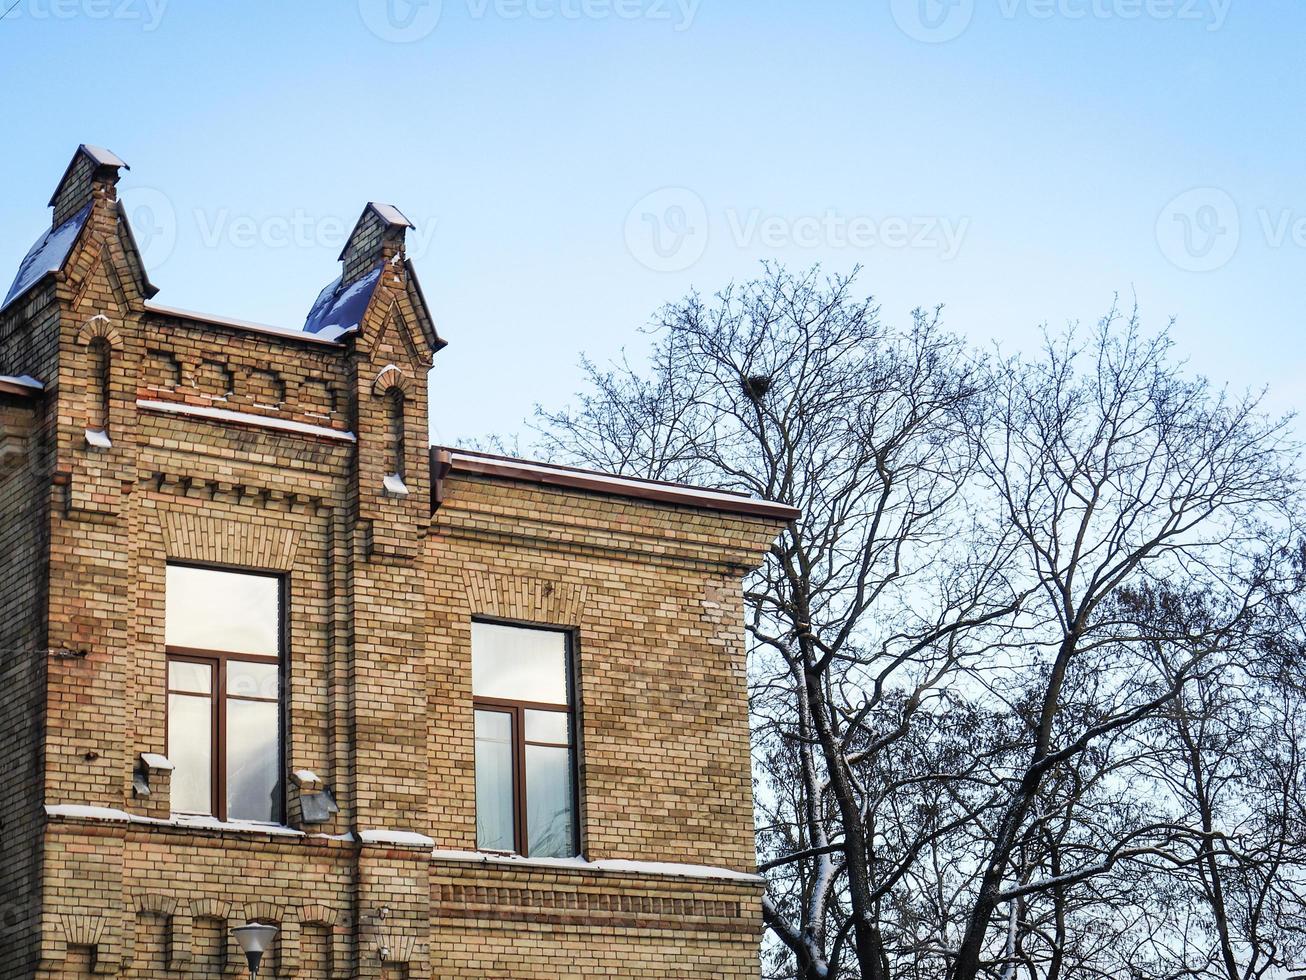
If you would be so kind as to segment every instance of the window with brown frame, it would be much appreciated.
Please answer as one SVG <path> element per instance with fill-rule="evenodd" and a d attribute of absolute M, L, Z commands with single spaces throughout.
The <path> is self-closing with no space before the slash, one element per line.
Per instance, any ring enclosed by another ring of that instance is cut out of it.
<path fill-rule="evenodd" d="M 566 631 L 482 621 L 472 623 L 473 686 L 476 771 L 477 836 L 478 848 L 537 857 L 569 857 L 578 854 L 576 742 L 571 677 L 572 644 Z"/>
<path fill-rule="evenodd" d="M 219 819 L 280 822 L 284 814 L 281 753 L 283 632 L 282 583 L 280 576 L 169 563 L 166 570 L 165 641 L 167 648 L 167 754 L 174 767 L 171 783 L 172 812 L 211 815 Z"/>

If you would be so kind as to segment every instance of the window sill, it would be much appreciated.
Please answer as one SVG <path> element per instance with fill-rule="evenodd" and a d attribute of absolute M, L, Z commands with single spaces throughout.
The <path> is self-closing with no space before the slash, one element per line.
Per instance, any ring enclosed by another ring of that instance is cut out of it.
<path fill-rule="evenodd" d="M 179 829 L 299 837 L 309 836 L 303 832 L 281 824 L 250 821 L 220 821 L 213 817 L 197 814 L 174 814 L 166 819 L 141 816 L 114 808 L 69 804 L 45 805 L 46 816 L 92 822 L 106 822 Z"/>
<path fill-rule="evenodd" d="M 759 883 L 764 880 L 759 875 L 703 865 L 624 860 L 589 861 L 579 856 L 571 858 L 529 858 L 502 852 L 445 850 L 436 849 L 432 853 L 432 860 L 486 864 L 530 869 L 607 874 L 632 874 Z"/>

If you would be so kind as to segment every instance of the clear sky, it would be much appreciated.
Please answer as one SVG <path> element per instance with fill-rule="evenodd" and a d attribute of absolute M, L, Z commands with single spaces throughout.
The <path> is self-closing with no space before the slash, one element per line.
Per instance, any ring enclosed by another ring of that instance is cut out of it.
<path fill-rule="evenodd" d="M 1305 3 L 1286 0 L 352 0 L 18 0 L 0 24 L 0 72 L 5 140 L 0 169 L 0 292 L 50 216 L 44 204 L 78 142 L 105 145 L 132 164 L 120 185 L 163 303 L 279 325 L 299 325 L 321 286 L 335 276 L 341 240 L 369 198 L 397 204 L 418 226 L 409 246 L 447 347 L 432 376 L 433 437 L 442 441 L 518 429 L 535 402 L 558 406 L 577 387 L 580 351 L 602 360 L 646 344 L 638 330 L 662 302 L 756 273 L 763 258 L 842 271 L 863 264 L 862 287 L 880 298 L 885 319 L 902 322 L 914 306 L 945 304 L 947 324 L 976 343 L 1021 350 L 1037 343 L 1040 325 L 1096 320 L 1119 291 L 1156 327 L 1176 316 L 1175 338 L 1196 369 L 1239 387 L 1269 384 L 1278 411 L 1306 404 L 1303 293 L 1306 287 Z"/>

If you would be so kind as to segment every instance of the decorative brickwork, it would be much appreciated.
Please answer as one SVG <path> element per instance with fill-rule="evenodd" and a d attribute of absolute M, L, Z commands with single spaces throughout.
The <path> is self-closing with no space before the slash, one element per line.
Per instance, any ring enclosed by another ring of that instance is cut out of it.
<path fill-rule="evenodd" d="M 427 452 L 427 370 L 441 345 L 402 247 L 407 222 L 390 207 L 368 206 L 341 259 L 346 283 L 380 270 L 356 327 L 333 339 L 203 317 L 157 306 L 116 197 L 117 159 L 93 148 L 79 151 L 54 197 L 55 220 L 91 209 L 63 264 L 0 312 L 0 375 L 39 379 L 0 384 L 0 577 L 0 978 L 231 978 L 245 975 L 231 927 L 254 920 L 279 926 L 261 975 L 309 979 L 478 977 L 756 978 L 760 883 L 755 879 L 740 582 L 789 513 L 735 498 L 522 469 Z M 283 777 L 289 826 L 227 823 L 175 814 L 168 744 L 165 578 L 169 561 L 280 574 L 284 579 Z M 581 856 L 550 862 L 477 856 L 470 632 L 473 616 L 567 629 L 574 635 Z"/>

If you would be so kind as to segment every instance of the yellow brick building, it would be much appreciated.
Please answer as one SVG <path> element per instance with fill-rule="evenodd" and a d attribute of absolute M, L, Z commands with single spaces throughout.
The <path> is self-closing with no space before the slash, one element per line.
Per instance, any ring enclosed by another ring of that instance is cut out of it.
<path fill-rule="evenodd" d="M 279 928 L 260 976 L 305 978 L 583 977 L 756 978 L 761 887 L 754 870 L 741 582 L 792 511 L 749 498 L 427 446 L 427 371 L 442 345 L 403 244 L 408 221 L 392 206 L 367 205 L 341 256 L 341 277 L 323 290 L 301 330 L 280 330 L 159 306 L 115 189 L 123 162 L 104 149 L 80 147 L 54 193 L 52 226 L 26 257 L 0 312 L 0 978 L 242 977 L 247 969 L 230 930 L 251 921 Z"/>

